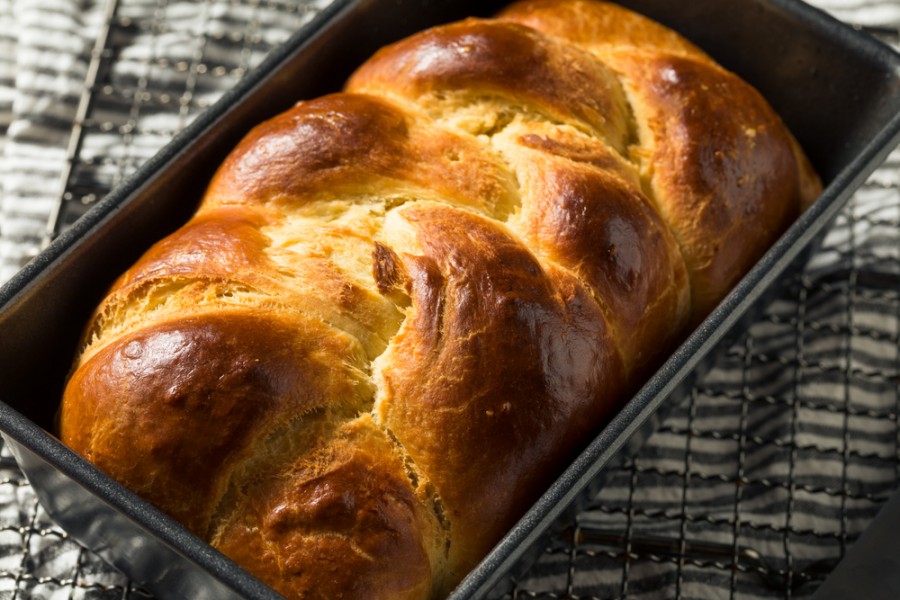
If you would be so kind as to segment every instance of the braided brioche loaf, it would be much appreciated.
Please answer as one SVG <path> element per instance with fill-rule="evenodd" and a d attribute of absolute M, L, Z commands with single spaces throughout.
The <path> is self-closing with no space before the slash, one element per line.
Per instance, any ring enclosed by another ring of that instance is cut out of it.
<path fill-rule="evenodd" d="M 588 0 L 525 0 L 490 20 L 471 19 L 423 32 L 379 51 L 351 77 L 344 92 L 304 102 L 254 129 L 221 165 L 192 221 L 153 248 L 119 279 L 95 314 L 61 406 L 61 437 L 66 443 L 288 597 L 422 598 L 443 595 L 477 563 L 679 340 L 715 305 L 819 190 L 819 182 L 790 134 L 760 95 L 672 31 L 614 5 Z"/>

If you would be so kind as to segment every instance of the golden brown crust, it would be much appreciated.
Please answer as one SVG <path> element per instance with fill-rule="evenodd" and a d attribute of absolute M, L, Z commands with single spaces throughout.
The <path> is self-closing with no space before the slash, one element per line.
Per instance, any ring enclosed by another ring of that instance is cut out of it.
<path fill-rule="evenodd" d="M 499 224 L 450 207 L 419 203 L 399 210 L 388 218 L 387 241 L 405 241 L 401 259 L 412 310 L 390 348 L 376 363 L 379 391 L 374 410 L 431 480 L 440 495 L 451 526 L 449 569 L 456 579 L 471 569 L 537 496 L 570 457 L 581 439 L 608 415 L 613 406 L 604 399 L 616 397 L 624 385 L 623 367 L 604 317 L 584 285 L 561 268 L 541 266 L 537 259 Z"/>
<path fill-rule="evenodd" d="M 499 19 L 529 26 L 543 33 L 587 49 L 596 54 L 602 54 L 606 49 L 627 48 L 649 49 L 666 54 L 691 57 L 712 62 L 702 50 L 675 32 L 641 15 L 612 3 L 595 0 L 520 0 L 507 7 L 498 15 Z"/>
<path fill-rule="evenodd" d="M 612 3 L 589 0 L 524 0 L 504 9 L 499 18 L 532 27 L 549 36 L 564 39 L 594 54 L 617 74 L 628 95 L 630 109 L 637 123 L 636 140 L 629 152 L 645 178 L 645 186 L 677 238 L 689 270 L 693 295 L 691 321 L 695 324 L 706 316 L 789 224 L 805 208 L 821 193 L 821 183 L 802 151 L 771 108 L 753 88 L 715 64 L 704 52 L 672 31 Z"/>
<path fill-rule="evenodd" d="M 510 6 L 497 20 L 473 19 L 438 27 L 384 48 L 354 74 L 344 92 L 304 102 L 253 129 L 221 165 L 191 222 L 155 246 L 118 280 L 94 315 L 61 405 L 61 436 L 64 441 L 290 598 L 418 598 L 443 596 L 479 561 L 694 324 L 713 308 L 822 187 L 798 145 L 760 95 L 677 34 L 623 8 L 593 0 L 526 0 Z"/>
<path fill-rule="evenodd" d="M 367 598 L 391 600 L 427 598 L 441 586 L 440 573 L 433 572 L 446 540 L 442 525 L 411 483 L 404 461 L 393 444 L 367 415 L 344 425 L 328 437 L 316 441 L 306 453 L 272 469 L 241 492 L 230 515 L 222 522 L 213 542 L 219 549 L 253 572 L 261 573 L 263 580 L 288 598 Z M 384 562 L 396 566 L 386 572 Z"/>
<path fill-rule="evenodd" d="M 311 321 L 294 321 L 275 314 L 255 314 L 232 310 L 155 324 L 113 341 L 79 368 L 68 385 L 61 418 L 61 435 L 67 444 L 132 489 L 169 512 L 198 535 L 205 536 L 215 507 L 224 493 L 231 472 L 251 456 L 263 440 L 288 422 L 319 410 L 351 416 L 362 407 L 363 376 L 350 363 L 364 361 L 353 339 Z"/>
<path fill-rule="evenodd" d="M 615 147 L 623 147 L 627 133 L 627 111 L 618 81 L 606 67 L 581 50 L 539 34 L 530 28 L 504 22 L 470 19 L 459 23 L 428 30 L 380 50 L 349 79 L 347 91 L 372 93 L 406 100 L 421 107 L 432 115 L 438 115 L 450 106 L 480 102 L 493 99 L 505 105 L 506 111 L 492 127 L 502 126 L 502 118 L 511 116 L 514 112 L 531 111 L 552 120 L 576 125 L 608 139 Z"/>
<path fill-rule="evenodd" d="M 639 381 L 672 350 L 686 324 L 690 308 L 690 290 L 684 261 L 671 231 L 641 190 L 636 172 L 628 167 L 605 145 L 565 131 L 546 131 L 533 127 L 508 127 L 496 142 L 516 173 L 521 187 L 522 207 L 513 224 L 530 246 L 548 258 L 569 269 L 588 285 L 615 334 L 614 341 L 621 353 L 630 379 Z"/>
<path fill-rule="evenodd" d="M 693 294 L 693 322 L 700 322 L 794 219 L 800 211 L 799 177 L 790 139 L 777 116 L 757 92 L 735 76 L 707 64 L 683 57 L 635 54 L 614 54 L 611 59 L 630 93 L 636 119 L 643 124 L 639 133 L 639 148 L 652 195 L 680 243 L 691 278 Z"/>
<path fill-rule="evenodd" d="M 388 189 L 398 202 L 417 197 L 449 197 L 458 203 L 491 213 L 504 213 L 514 201 L 514 184 L 489 155 L 485 155 L 475 141 L 449 132 L 406 112 L 384 99 L 359 94 L 334 94 L 298 104 L 292 109 L 256 127 L 225 160 L 207 191 L 203 207 L 231 204 L 275 205 L 282 208 L 295 209 L 317 200 L 348 198 L 370 201 L 382 195 L 375 190 Z"/>

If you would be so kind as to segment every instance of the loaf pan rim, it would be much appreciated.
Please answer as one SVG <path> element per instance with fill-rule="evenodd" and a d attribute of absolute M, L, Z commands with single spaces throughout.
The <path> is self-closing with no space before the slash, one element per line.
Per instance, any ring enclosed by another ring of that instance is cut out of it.
<path fill-rule="evenodd" d="M 797 230 L 802 222 L 822 229 L 843 206 L 855 189 L 877 166 L 877 157 L 888 153 L 900 138 L 900 114 L 884 126 L 859 155 L 828 184 L 822 196 L 776 243 L 701 326 L 686 341 L 635 397 L 651 396 L 654 389 L 660 390 L 667 369 L 683 370 L 684 361 L 699 360 L 689 349 L 706 338 L 706 343 L 713 344 L 706 336 L 721 335 L 739 318 L 728 308 L 748 302 L 739 295 L 739 290 L 753 292 L 754 278 L 762 278 L 765 263 L 774 261 L 781 265 L 788 253 L 798 254 L 803 249 L 790 243 L 791 232 Z M 30 284 L 51 269 L 84 237 L 97 228 L 102 228 L 107 216 L 119 209 L 121 202 L 136 193 L 147 182 L 145 178 L 158 172 L 182 153 L 173 145 L 188 138 L 191 132 L 201 131 L 210 126 L 229 109 L 221 100 L 216 103 L 221 112 L 202 115 L 189 126 L 124 184 L 108 195 L 92 213 L 59 238 L 0 290 L 0 310 L 27 295 Z M 0 400 L 0 428 L 21 443 L 23 439 L 46 453 L 47 458 L 57 456 L 55 443 L 71 454 L 65 460 L 75 459 L 75 466 L 87 466 L 98 474 L 106 477 L 88 462 L 76 455 L 42 429 Z M 626 431 L 640 425 L 628 425 L 625 413 L 633 408 L 633 399 L 591 443 L 591 447 L 605 443 L 608 437 L 617 441 L 618 447 L 625 443 Z M 260 68 L 256 79 L 245 79 L 226 96 L 230 102 L 249 94 L 270 73 Z M 859 35 L 852 39 L 875 52 L 889 51 L 895 61 L 899 55 L 888 47 L 833 19 L 847 31 Z M 796 8 L 800 14 L 810 13 L 824 14 L 819 10 L 792 0 L 767 0 L 771 4 Z M 348 10 L 359 4 L 359 0 L 339 0 L 330 6 Z M 482 565 L 494 564 L 499 550 L 507 542 L 508 534 L 497 548 L 485 560 Z M 131 500 L 143 501 L 123 487 L 117 484 L 111 487 L 118 494 L 123 493 Z M 450 597 L 455 598 L 464 591 L 465 582 L 479 572 L 477 568 Z M 811 238 L 814 234 L 805 229 L 794 234 L 797 238 Z M 574 462 L 557 481 L 573 476 Z M 532 508 L 519 523 L 529 523 L 535 516 Z M 655 410 L 644 407 L 636 410 L 638 414 Z M 17 427 L 19 419 L 24 419 L 26 428 Z M 654 407 L 666 399 L 658 398 Z M 160 512 L 167 525 L 169 518 Z M 201 541 L 202 545 L 212 550 L 209 545 Z M 870 41 L 878 45 L 866 46 Z M 25 437 L 15 437 L 15 432 Z M 14 427 L 6 429 L 10 422 Z M 609 449 L 605 453 L 615 452 Z"/>

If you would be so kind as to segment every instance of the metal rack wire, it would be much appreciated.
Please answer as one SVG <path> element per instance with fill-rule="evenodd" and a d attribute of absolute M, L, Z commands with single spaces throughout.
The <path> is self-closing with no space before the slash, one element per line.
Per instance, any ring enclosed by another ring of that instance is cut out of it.
<path fill-rule="evenodd" d="M 237 81 L 290 33 L 309 20 L 319 9 L 314 2 L 292 2 L 281 0 L 233 0 L 202 3 L 194 19 L 180 20 L 168 19 L 169 0 L 156 0 L 152 3 L 123 0 L 106 0 L 105 21 L 88 58 L 88 69 L 67 148 L 66 167 L 60 176 L 58 201 L 48 220 L 45 243 L 71 224 L 102 196 L 116 186 Z M 260 25 L 277 22 L 277 28 Z"/>
<path fill-rule="evenodd" d="M 522 580 L 515 582 L 508 598 L 791 598 L 809 596 L 894 490 L 900 473 L 900 180 L 900 153 L 895 152 L 844 210 L 808 269 L 791 281 L 766 314 L 718 362 L 635 455 L 609 473 L 606 486 L 547 548 Z M 47 226 L 48 241 L 136 168 L 282 40 L 279 34 L 260 25 L 275 16 L 284 26 L 280 32 L 297 28 L 317 11 L 315 5 L 274 0 L 231 0 L 205 4 L 199 18 L 182 31 L 166 16 L 169 0 L 108 0 L 105 25 L 87 59 L 90 66 L 67 150 L 67 166 L 59 182 L 59 203 Z M 133 598 L 149 597 L 49 522 L 14 463 L 8 456 L 0 464 L 0 597 Z M 900 30 L 870 29 L 891 43 L 900 43 Z"/>

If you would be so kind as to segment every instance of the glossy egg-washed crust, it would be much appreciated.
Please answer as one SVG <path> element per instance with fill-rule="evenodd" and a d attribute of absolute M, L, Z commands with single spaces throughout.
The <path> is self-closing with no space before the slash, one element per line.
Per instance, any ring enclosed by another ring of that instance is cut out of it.
<path fill-rule="evenodd" d="M 61 437 L 66 443 L 290 598 L 422 598 L 443 596 L 479 561 L 649 373 L 727 292 L 819 191 L 818 180 L 792 137 L 760 95 L 677 34 L 618 6 L 587 0 L 525 0 L 490 20 L 471 19 L 426 31 L 380 50 L 351 77 L 344 92 L 304 102 L 252 130 L 221 166 L 192 221 L 153 248 L 117 282 L 94 316 L 61 406 Z"/>

